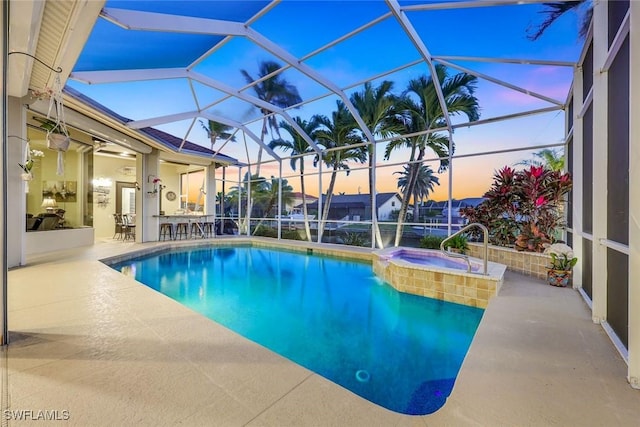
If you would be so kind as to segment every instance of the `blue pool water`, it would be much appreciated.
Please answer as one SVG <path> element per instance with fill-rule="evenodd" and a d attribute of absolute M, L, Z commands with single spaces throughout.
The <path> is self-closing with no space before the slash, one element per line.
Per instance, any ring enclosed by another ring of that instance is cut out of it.
<path fill-rule="evenodd" d="M 215 321 L 381 406 L 400 413 L 419 415 L 432 413 L 441 407 L 450 393 L 461 365 L 483 313 L 480 309 L 398 292 L 374 276 L 371 264 L 290 252 L 241 246 L 237 247 L 214 247 L 164 252 L 112 265 L 114 269 L 133 276 L 137 280 L 195 310 Z"/>

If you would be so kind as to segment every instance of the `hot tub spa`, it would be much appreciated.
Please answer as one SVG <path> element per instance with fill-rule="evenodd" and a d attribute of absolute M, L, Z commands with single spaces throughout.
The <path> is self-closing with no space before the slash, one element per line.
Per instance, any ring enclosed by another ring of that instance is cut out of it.
<path fill-rule="evenodd" d="M 490 298 L 497 294 L 502 284 L 506 266 L 496 263 L 488 262 L 487 275 L 483 274 L 483 259 L 469 258 L 472 270 L 468 272 L 468 265 L 463 259 L 450 257 L 438 250 L 433 250 L 414 248 L 393 247 L 374 252 L 373 263 L 373 269 L 376 275 L 400 291 L 481 308 L 486 308 Z"/>

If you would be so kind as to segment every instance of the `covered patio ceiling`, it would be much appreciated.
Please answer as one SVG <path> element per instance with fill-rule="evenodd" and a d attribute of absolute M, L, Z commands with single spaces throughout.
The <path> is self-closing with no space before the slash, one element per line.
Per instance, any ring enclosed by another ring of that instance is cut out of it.
<path fill-rule="evenodd" d="M 279 121 L 288 122 L 317 152 L 322 149 L 294 122 L 295 115 L 307 120 L 314 114 L 330 115 L 338 100 L 344 103 L 370 143 L 376 141 L 349 99 L 366 82 L 394 81 L 396 91 L 402 91 L 409 80 L 422 75 L 431 76 L 437 63 L 447 66 L 451 74 L 464 71 L 479 78 L 477 95 L 482 109 L 480 120 L 470 124 L 459 116 L 447 116 L 445 130 L 451 135 L 459 128 L 533 115 L 556 114 L 564 109 L 571 88 L 574 66 L 581 51 L 582 41 L 578 39 L 576 17 L 573 13 L 562 18 L 535 42 L 527 39 L 527 31 L 544 20 L 542 0 L 449 1 L 149 1 L 110 1 L 104 4 L 65 84 L 131 120 L 126 126 L 135 129 L 153 127 L 209 148 L 211 143 L 200 122 L 215 121 L 232 127 L 231 132 L 261 145 L 273 159 L 280 160 L 281 154 L 273 152 L 261 138 L 262 112 L 267 111 Z M 279 107 L 257 96 L 255 89 L 264 79 L 275 76 L 285 79 L 298 89 L 302 102 L 288 107 Z M 281 65 L 278 70 L 260 78 L 258 70 L 263 61 L 274 61 Z M 216 150 L 235 150 L 222 139 L 217 144 Z M 437 86 L 438 101 L 446 112 L 441 90 Z M 254 81 L 249 83 L 240 70 L 244 70 Z M 247 152 L 248 161 L 256 160 Z"/>

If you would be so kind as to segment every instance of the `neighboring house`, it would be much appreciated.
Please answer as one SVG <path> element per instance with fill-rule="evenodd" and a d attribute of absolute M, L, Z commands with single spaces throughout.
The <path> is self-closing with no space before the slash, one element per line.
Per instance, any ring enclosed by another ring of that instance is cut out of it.
<path fill-rule="evenodd" d="M 357 194 L 341 195 L 332 195 L 328 219 L 331 220 L 350 220 L 354 221 L 367 220 L 371 220 L 371 207 L 369 194 Z M 376 199 L 378 220 L 388 220 L 391 216 L 391 212 L 399 209 L 401 202 L 401 197 L 396 193 L 378 193 Z M 318 200 L 307 204 L 309 214 L 318 215 Z M 325 197 L 323 194 L 322 199 L 324 204 Z M 301 205 L 295 208 L 301 207 Z"/>
<path fill-rule="evenodd" d="M 460 213 L 460 210 L 467 207 L 476 207 L 486 199 L 479 197 L 475 198 L 467 198 L 458 200 L 454 199 L 452 201 L 452 206 L 451 219 L 452 224 L 460 223 L 465 222 Z M 448 216 L 448 202 L 444 201 L 443 204 L 442 215 L 445 221 L 447 220 Z"/>
<path fill-rule="evenodd" d="M 286 205 L 284 210 L 290 215 L 302 214 L 302 206 L 303 200 L 301 192 L 292 192 L 292 202 Z M 306 194 L 305 198 L 306 198 L 307 205 L 314 202 L 317 202 L 318 198 L 312 195 Z"/>

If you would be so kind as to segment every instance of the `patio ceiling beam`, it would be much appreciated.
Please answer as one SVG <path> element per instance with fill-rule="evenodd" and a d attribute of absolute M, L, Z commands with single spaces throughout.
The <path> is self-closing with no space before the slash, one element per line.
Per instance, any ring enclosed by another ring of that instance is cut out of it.
<path fill-rule="evenodd" d="M 431 72 L 435 90 L 449 131 L 452 132 L 452 126 L 447 106 L 432 58 L 432 57 L 429 51 L 419 35 L 407 17 L 405 12 L 402 11 L 397 0 L 385 0 L 388 6 L 407 35 L 427 64 Z"/>
<path fill-rule="evenodd" d="M 528 65 L 545 65 L 549 66 L 572 67 L 576 66 L 576 62 L 532 59 L 508 58 L 475 57 L 467 56 L 461 56 L 439 55 L 433 57 L 434 60 L 439 61 L 445 60 L 458 61 L 483 62 L 494 63 L 504 63 Z"/>
<path fill-rule="evenodd" d="M 299 127 L 286 111 L 274 105 L 253 96 L 240 92 L 229 86 L 199 73 L 192 71 L 186 71 L 189 77 L 203 84 L 238 98 L 244 101 L 282 116 L 318 154 L 322 151 L 320 149 L 317 145 L 306 133 L 303 129 Z"/>
<path fill-rule="evenodd" d="M 253 105 L 273 112 L 282 116 L 305 140 L 317 153 L 321 152 L 320 148 L 316 144 L 297 124 L 290 116 L 287 112 L 276 106 L 260 99 L 236 90 L 222 83 L 196 72 L 177 68 L 170 68 L 169 69 L 135 70 L 97 71 L 73 73 L 72 78 L 90 84 L 110 83 L 165 79 L 186 78 L 192 79 L 227 94 L 238 98 Z M 149 119 L 148 123 L 155 123 L 155 120 L 159 120 L 156 124 L 168 123 L 167 119 L 171 117 L 177 117 L 176 121 L 191 118 L 188 112 L 153 119 Z"/>
<path fill-rule="evenodd" d="M 469 127 L 497 122 L 524 117 L 532 115 L 541 114 L 558 111 L 564 109 L 560 106 L 551 106 L 549 107 L 516 113 L 498 116 L 471 122 L 455 124 L 453 126 L 454 129 Z"/>
<path fill-rule="evenodd" d="M 263 143 L 257 135 L 256 135 L 249 129 L 241 123 L 235 121 L 227 118 L 206 112 L 204 112 L 199 115 L 207 119 L 240 129 L 252 139 L 259 145 L 263 147 L 264 150 L 276 160 L 281 161 L 281 157 L 274 152 L 267 144 Z"/>
<path fill-rule="evenodd" d="M 105 19 L 122 28 L 129 30 L 134 30 L 181 33 L 213 35 L 236 36 L 245 36 L 246 29 L 243 23 L 228 21 L 150 12 L 146 12 L 113 8 L 104 8 L 100 15 Z"/>
<path fill-rule="evenodd" d="M 401 10 L 406 11 L 423 11 L 432 10 L 455 9 L 460 9 L 484 7 L 518 5 L 529 4 L 535 4 L 549 2 L 549 0 L 476 0 L 472 1 L 449 2 L 443 3 L 433 3 L 407 6 L 402 7 Z M 561 1 L 569 1 L 567 0 L 558 0 Z"/>
<path fill-rule="evenodd" d="M 555 99 L 548 97 L 538 93 L 509 83 L 504 81 L 479 72 L 474 71 L 465 67 L 460 66 L 444 60 L 440 60 L 439 62 L 447 66 L 458 70 L 475 76 L 492 82 L 502 86 L 545 101 L 559 106 L 564 107 L 564 103 Z"/>
<path fill-rule="evenodd" d="M 175 114 L 134 121 L 127 123 L 127 126 L 133 129 L 138 129 L 156 126 L 162 124 L 190 119 L 194 120 L 199 117 L 203 117 L 210 120 L 245 131 L 248 134 L 271 155 L 277 159 L 281 159 L 271 149 L 258 138 L 256 139 L 254 134 L 241 123 L 228 118 L 195 110 L 193 111 Z M 179 149 L 181 149 L 186 139 L 182 143 Z"/>
<path fill-rule="evenodd" d="M 373 144 L 373 136 L 353 105 L 342 91 L 332 83 L 325 79 L 309 67 L 301 63 L 292 55 L 254 30 L 247 27 L 242 23 L 209 19 L 169 15 L 163 14 L 106 8 L 101 15 L 115 24 L 130 30 L 174 32 L 195 34 L 230 35 L 245 37 L 272 53 L 301 72 L 339 95 L 369 140 Z M 223 84 L 215 81 L 203 75 L 185 69 L 185 73 L 201 76 L 194 79 L 203 83 L 265 109 L 275 112 L 283 116 L 296 130 L 315 151 L 320 152 L 320 150 L 307 134 L 297 125 L 285 111 L 270 104 L 227 87 L 222 88 Z"/>
<path fill-rule="evenodd" d="M 169 79 L 188 78 L 187 71 L 181 68 L 163 68 L 161 69 L 141 69 L 119 70 L 87 71 L 73 72 L 70 76 L 71 79 L 90 84 L 121 83 L 126 82 Z"/>
<path fill-rule="evenodd" d="M 281 47 L 253 29 L 247 28 L 247 37 L 252 41 L 261 47 L 279 58 L 300 72 L 333 92 L 340 97 L 370 143 L 374 143 L 374 137 L 357 110 L 343 91 L 339 87 L 305 64 L 293 55 L 286 51 Z"/>
<path fill-rule="evenodd" d="M 163 124 L 175 122 L 185 120 L 192 119 L 199 116 L 200 112 L 196 110 L 192 111 L 168 115 L 155 117 L 147 119 L 139 120 L 132 121 L 127 123 L 127 127 L 134 129 L 138 129 L 155 126 Z"/>
<path fill-rule="evenodd" d="M 309 53 L 300 58 L 300 61 L 305 61 L 318 54 L 344 41 L 377 24 L 383 21 L 391 16 L 391 12 L 388 12 L 377 18 L 370 21 L 363 25 L 340 37 Z"/>

